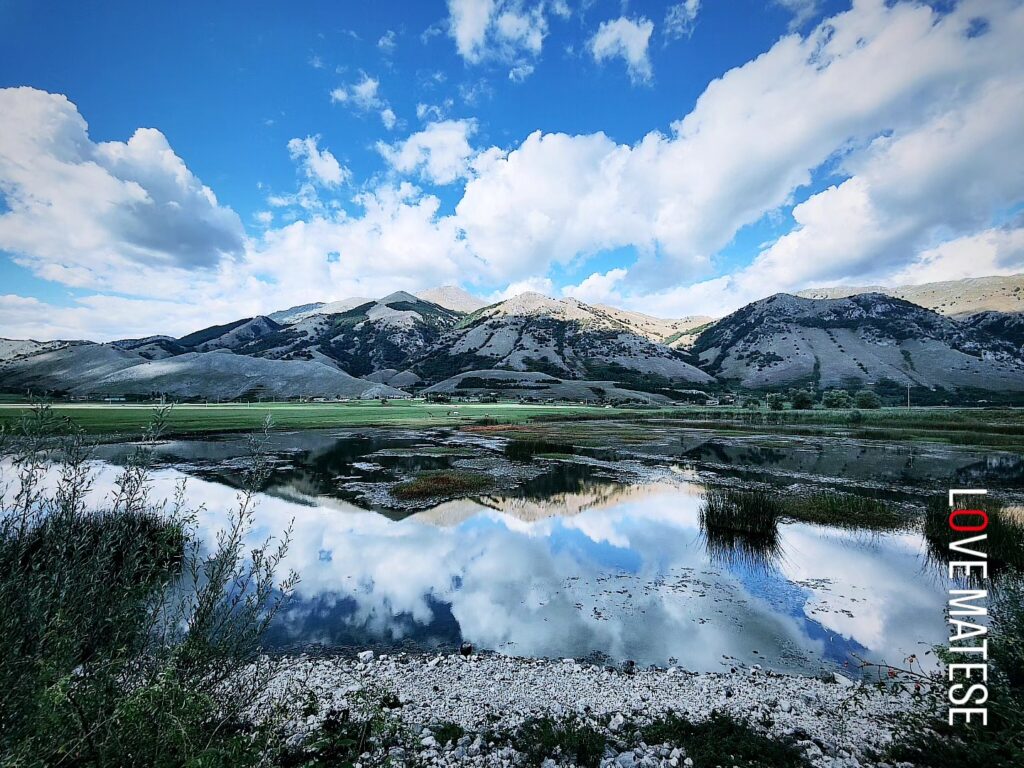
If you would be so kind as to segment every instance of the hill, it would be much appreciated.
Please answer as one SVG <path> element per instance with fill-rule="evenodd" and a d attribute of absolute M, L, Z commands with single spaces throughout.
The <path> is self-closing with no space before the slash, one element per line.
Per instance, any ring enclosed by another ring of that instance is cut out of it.
<path fill-rule="evenodd" d="M 675 382 L 706 384 L 712 381 L 711 377 L 696 368 L 688 354 L 661 344 L 637 333 L 633 324 L 607 311 L 570 298 L 554 299 L 535 293 L 524 293 L 466 316 L 456 327 L 446 334 L 417 361 L 415 368 L 426 380 L 438 380 L 467 370 L 496 368 L 517 371 L 538 371 L 562 378 L 616 381 L 624 384 L 665 385 Z"/>
<path fill-rule="evenodd" d="M 114 345 L 81 343 L 24 357 L 0 364 L 0 390 L 50 392 L 86 396 L 122 396 L 145 397 L 157 394 L 186 399 L 231 399 L 263 397 L 281 399 L 302 396 L 359 398 L 384 396 L 393 397 L 406 394 L 393 387 L 353 377 L 331 366 L 311 361 L 276 361 L 237 355 L 227 352 L 191 352 L 152 360 L 135 351 L 121 349 Z"/>
<path fill-rule="evenodd" d="M 782 293 L 753 303 L 722 319 L 701 334 L 693 348 L 704 370 L 725 381 L 734 381 L 745 387 L 764 389 L 797 384 L 818 386 L 851 386 L 888 379 L 903 385 L 950 389 L 973 388 L 991 390 L 1024 391 L 1024 362 L 1015 346 L 985 331 L 899 299 L 875 293 L 837 299 L 807 299 Z"/>
<path fill-rule="evenodd" d="M 843 298 L 866 293 L 879 293 L 904 300 L 949 316 L 960 317 L 985 311 L 1012 312 L 1024 312 L 1024 274 L 1007 276 L 993 276 L 895 287 L 873 286 L 844 286 L 806 290 L 796 293 L 798 297 L 818 299 Z"/>

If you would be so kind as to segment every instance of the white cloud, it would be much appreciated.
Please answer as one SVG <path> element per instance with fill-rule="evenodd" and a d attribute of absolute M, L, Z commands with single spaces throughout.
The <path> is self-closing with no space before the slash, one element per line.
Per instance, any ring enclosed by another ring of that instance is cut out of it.
<path fill-rule="evenodd" d="M 547 11 L 564 19 L 570 14 L 566 5 L 560 1 L 549 5 L 543 1 L 529 3 L 524 0 L 448 0 L 448 32 L 455 42 L 457 52 L 469 64 L 479 64 L 485 61 L 495 61 L 512 65 L 509 74 L 510 79 L 519 83 L 533 72 L 535 60 L 540 56 L 548 29 Z"/>
<path fill-rule="evenodd" d="M 903 195 L 890 198 L 893 220 L 920 221 L 917 232 L 942 237 L 926 214 L 937 200 L 915 192 L 922 179 L 952 187 L 949 199 L 970 203 L 958 211 L 948 204 L 937 208 L 962 233 L 987 224 L 984 216 L 1021 200 L 1013 180 L 1021 178 L 1020 84 L 1024 79 L 1015 41 L 1024 36 L 1024 7 L 1011 2 L 964 2 L 946 16 L 920 5 L 861 2 L 805 37 L 783 37 L 769 51 L 711 83 L 690 114 L 673 125 L 669 137 L 653 131 L 633 146 L 618 144 L 602 134 L 583 136 L 536 133 L 470 181 L 456 211 L 468 243 L 492 273 L 515 280 L 605 249 L 634 246 L 642 256 L 628 276 L 634 290 L 663 288 L 667 269 L 679 285 L 712 273 L 715 254 L 730 242 L 738 230 L 789 203 L 797 189 L 810 183 L 813 171 L 835 158 L 854 177 L 871 172 L 875 190 L 887 174 Z M 850 196 L 866 181 L 862 178 L 795 211 L 800 228 L 822 221 L 814 237 L 793 235 L 807 244 L 802 262 L 823 273 L 840 273 L 840 262 L 874 258 L 859 240 L 874 224 L 845 229 L 856 210 L 851 204 L 829 206 L 841 217 L 813 216 L 829 197 Z M 912 260 L 914 248 L 937 244 L 890 239 L 889 267 Z M 965 33 L 983 10 L 991 20 L 988 33 L 979 37 Z M 780 259 L 775 273 L 795 279 L 803 267 Z M 976 128 L 953 132 L 950 120 L 963 119 L 974 109 Z M 907 161 L 885 169 L 905 137 Z M 946 150 L 955 144 L 964 148 L 942 173 Z M 921 175 L 933 165 L 937 176 Z"/>
<path fill-rule="evenodd" d="M 911 265 L 890 277 L 890 283 L 896 285 L 955 280 L 983 275 L 1009 275 L 1024 272 L 1024 227 L 1018 228 L 995 228 L 951 240 L 920 253 Z"/>
<path fill-rule="evenodd" d="M 684 0 L 668 7 L 666 13 L 663 25 L 665 38 L 676 39 L 691 36 L 693 32 L 701 4 L 701 0 Z"/>
<path fill-rule="evenodd" d="M 348 105 L 359 112 L 377 111 L 386 130 L 391 130 L 397 125 L 397 116 L 386 100 L 381 96 L 379 80 L 363 72 L 358 82 L 333 89 L 330 94 L 332 103 L 339 103 Z"/>
<path fill-rule="evenodd" d="M 490 303 L 495 303 L 506 300 L 520 294 L 531 292 L 550 295 L 555 292 L 553 283 L 550 278 L 542 277 L 535 277 L 511 283 L 501 290 L 493 292 L 485 298 Z"/>
<path fill-rule="evenodd" d="M 143 270 L 206 269 L 241 255 L 245 243 L 241 220 L 231 209 L 220 205 L 213 192 L 191 173 L 157 129 L 138 129 L 127 142 L 93 143 L 85 121 L 66 97 L 24 87 L 0 90 L 0 188 L 7 210 L 0 215 L 0 248 L 14 254 L 17 261 L 41 277 L 79 287 L 102 288 L 119 287 Z"/>
<path fill-rule="evenodd" d="M 319 136 L 308 136 L 304 139 L 294 138 L 289 141 L 287 146 L 292 159 L 299 162 L 307 178 L 320 185 L 327 187 L 336 187 L 350 179 L 351 174 L 349 170 L 341 165 L 330 151 L 326 149 L 320 150 L 318 146 Z"/>
<path fill-rule="evenodd" d="M 643 17 L 635 20 L 621 17 L 614 20 L 602 22 L 597 32 L 589 42 L 589 47 L 595 61 L 600 62 L 613 58 L 622 58 L 626 63 L 631 80 L 635 83 L 650 82 L 652 75 L 652 69 L 648 51 L 650 38 L 654 29 L 654 23 Z"/>
<path fill-rule="evenodd" d="M 384 104 L 379 95 L 379 80 L 371 77 L 364 72 L 360 80 L 353 84 L 336 88 L 331 91 L 331 102 L 349 104 L 361 111 L 368 111 L 379 107 Z"/>
<path fill-rule="evenodd" d="M 377 48 L 387 55 L 393 54 L 397 46 L 397 37 L 394 30 L 389 30 L 379 38 L 377 42 Z"/>
<path fill-rule="evenodd" d="M 377 146 L 381 154 L 395 170 L 407 174 L 419 171 L 423 177 L 438 184 L 449 184 L 467 175 L 470 162 L 475 153 L 468 140 L 476 130 L 475 120 L 461 120 L 448 120 L 430 123 L 423 130 L 413 134 L 403 141 L 390 145 L 380 142 Z"/>
<path fill-rule="evenodd" d="M 449 33 L 455 42 L 458 53 L 466 60 L 475 64 L 483 57 L 485 40 L 496 6 L 495 0 L 448 0 L 449 16 Z"/>
<path fill-rule="evenodd" d="M 819 12 L 819 0 L 775 0 L 775 3 L 793 15 L 789 26 L 791 31 L 799 29 L 816 16 Z"/>
<path fill-rule="evenodd" d="M 746 274 L 755 285 L 785 287 L 803 282 L 844 280 L 861 276 L 886 276 L 907 263 L 911 255 L 934 249 L 941 242 L 989 228 L 993 212 L 1024 199 L 1024 158 L 1020 150 L 1024 127 L 1024 66 L 1018 66 L 1016 72 L 1010 71 L 916 127 L 878 138 L 846 160 L 844 167 L 851 175 L 847 180 L 812 196 L 792 210 L 797 226 L 759 255 Z M 949 261 L 937 251 L 931 272 L 949 272 Z"/>
<path fill-rule="evenodd" d="M 446 98 L 442 103 L 437 105 L 422 103 L 418 103 L 416 109 L 416 115 L 419 120 L 424 121 L 436 122 L 444 119 L 448 111 L 452 108 L 454 103 L 451 98 Z"/>
<path fill-rule="evenodd" d="M 570 296 L 590 304 L 618 304 L 623 299 L 617 287 L 627 275 L 627 270 L 623 268 L 616 268 L 603 273 L 593 273 L 578 284 L 567 286 L 562 289 L 563 295 Z"/>

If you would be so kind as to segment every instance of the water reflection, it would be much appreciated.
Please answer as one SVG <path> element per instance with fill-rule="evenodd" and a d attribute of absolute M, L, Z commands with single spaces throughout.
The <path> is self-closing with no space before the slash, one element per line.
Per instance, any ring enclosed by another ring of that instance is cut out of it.
<path fill-rule="evenodd" d="M 282 530 L 295 518 L 295 538 L 286 563 L 303 576 L 294 600 L 274 624 L 268 641 L 279 648 L 310 644 L 450 648 L 464 639 L 481 648 L 515 654 L 559 657 L 604 654 L 612 658 L 666 665 L 671 657 L 690 670 L 716 670 L 737 660 L 785 671 L 817 671 L 856 654 L 893 661 L 941 641 L 945 633 L 942 584 L 922 571 L 923 542 L 914 534 L 866 536 L 804 524 L 781 524 L 777 531 L 780 556 L 769 566 L 709 555 L 700 522 L 701 486 L 687 483 L 624 485 L 588 479 L 580 490 L 553 493 L 547 501 L 517 494 L 451 502 L 397 521 L 339 499 L 298 501 L 269 493 L 260 496 L 254 540 Z M 201 535 L 210 540 L 224 523 L 235 501 L 235 489 L 215 478 L 190 478 L 189 500 L 202 506 Z M 183 472 L 169 467 L 157 471 L 154 497 L 169 495 Z M 116 468 L 102 467 L 96 494 L 107 492 Z"/>

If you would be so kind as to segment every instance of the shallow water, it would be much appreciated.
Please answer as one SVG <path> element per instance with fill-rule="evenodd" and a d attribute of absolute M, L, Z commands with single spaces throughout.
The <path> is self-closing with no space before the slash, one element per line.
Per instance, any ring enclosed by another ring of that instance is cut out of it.
<path fill-rule="evenodd" d="M 953 482 L 978 477 L 1019 488 L 1020 464 L 1012 455 L 887 446 L 790 444 L 686 436 L 638 451 L 649 475 L 640 481 L 635 465 L 624 483 L 609 463 L 538 462 L 511 489 L 476 498 L 450 501 L 412 512 L 376 509 L 356 491 L 424 469 L 436 469 L 489 459 L 501 471 L 501 442 L 443 432 L 351 433 L 275 433 L 267 447 L 277 460 L 277 470 L 259 500 L 255 539 L 284 529 L 294 517 L 296 534 L 286 564 L 302 574 L 296 597 L 273 625 L 267 642 L 278 649 L 317 645 L 451 650 L 464 640 L 481 649 L 526 656 L 592 656 L 709 671 L 743 662 L 785 671 L 818 672 L 825 668 L 856 667 L 858 657 L 895 663 L 945 641 L 945 581 L 928 563 L 920 534 L 855 532 L 801 523 L 780 523 L 777 551 L 763 557 L 711 547 L 698 519 L 704 479 L 768 474 L 782 484 L 849 480 L 902 488 L 904 493 L 941 492 Z M 158 447 L 157 497 L 186 475 L 191 504 L 202 504 L 201 533 L 211 538 L 233 504 L 244 440 L 229 438 L 171 442 Z M 101 457 L 116 464 L 128 448 L 106 447 Z M 103 472 L 108 481 L 116 469 L 108 464 Z"/>

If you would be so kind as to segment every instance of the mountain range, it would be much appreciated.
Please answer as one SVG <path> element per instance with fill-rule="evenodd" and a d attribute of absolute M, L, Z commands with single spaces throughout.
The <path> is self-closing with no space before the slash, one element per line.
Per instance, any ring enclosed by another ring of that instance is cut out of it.
<path fill-rule="evenodd" d="M 665 320 L 609 306 L 528 292 L 491 304 L 451 285 L 415 294 L 399 291 L 379 299 L 357 298 L 307 304 L 205 328 L 181 337 L 156 336 L 107 342 L 0 340 L 0 391 L 35 391 L 86 397 L 165 395 L 177 399 L 238 399 L 308 397 L 379 398 L 415 392 L 459 394 L 497 393 L 503 396 L 568 400 L 667 402 L 727 388 L 770 390 L 794 386 L 826 387 L 888 384 L 944 392 L 1024 393 L 1024 275 L 895 288 L 830 288 L 766 297 L 719 320 L 700 315 Z"/>

